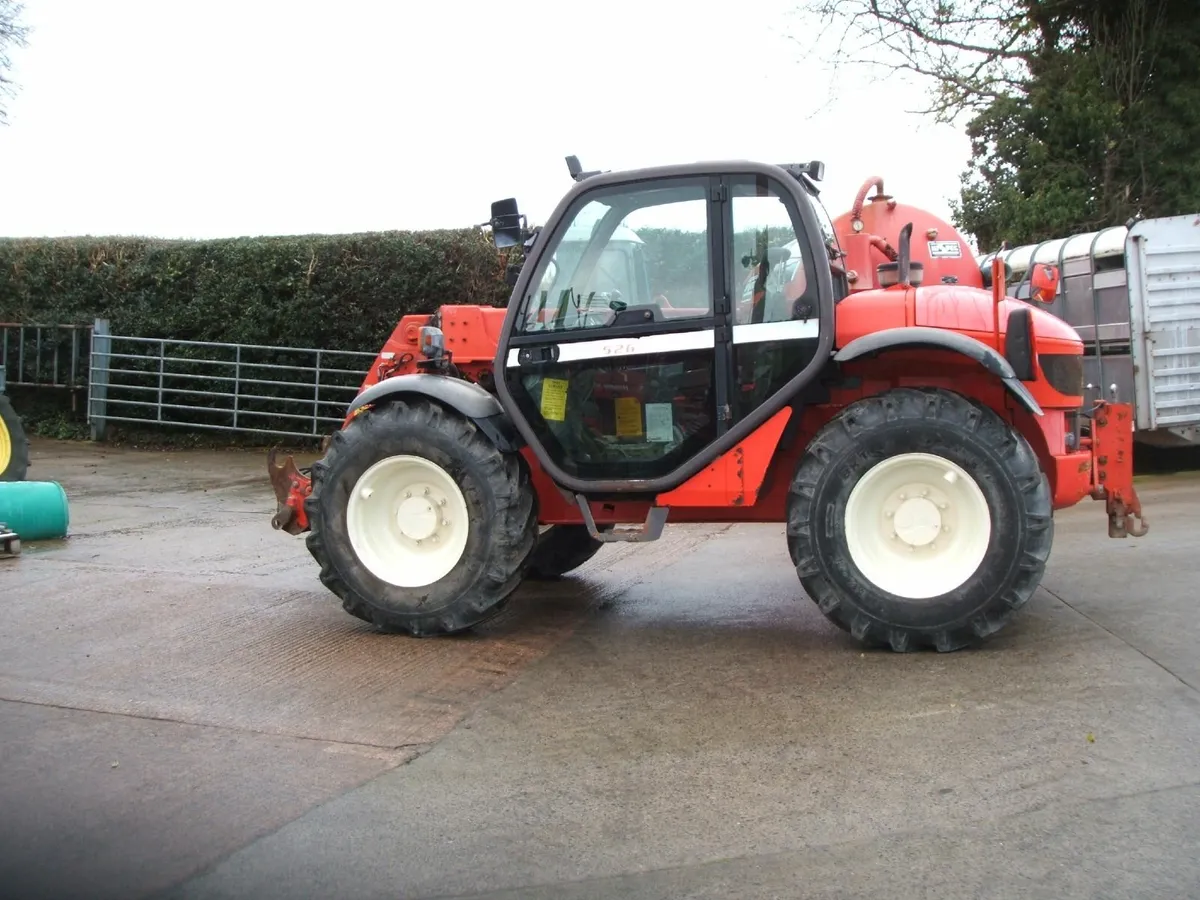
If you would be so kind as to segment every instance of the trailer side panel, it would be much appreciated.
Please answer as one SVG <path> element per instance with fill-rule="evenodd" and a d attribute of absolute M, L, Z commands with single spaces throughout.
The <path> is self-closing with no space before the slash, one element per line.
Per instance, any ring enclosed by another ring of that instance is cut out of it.
<path fill-rule="evenodd" d="M 1143 220 L 1133 225 L 1127 238 L 1126 259 L 1128 267 L 1137 428 L 1141 430 L 1170 429 L 1181 435 L 1200 426 L 1200 214 Z"/>

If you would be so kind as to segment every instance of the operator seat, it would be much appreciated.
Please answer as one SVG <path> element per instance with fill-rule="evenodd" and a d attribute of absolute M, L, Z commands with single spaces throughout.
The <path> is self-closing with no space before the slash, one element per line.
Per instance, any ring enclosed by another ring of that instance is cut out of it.
<path fill-rule="evenodd" d="M 816 301 L 811 295 L 810 286 L 808 282 L 804 262 L 801 257 L 790 280 L 784 284 L 782 290 L 768 291 L 763 301 L 765 306 L 761 322 L 774 322 L 789 321 L 796 317 L 797 301 L 806 301 L 802 308 L 806 306 L 809 311 L 809 316 L 816 316 Z"/>

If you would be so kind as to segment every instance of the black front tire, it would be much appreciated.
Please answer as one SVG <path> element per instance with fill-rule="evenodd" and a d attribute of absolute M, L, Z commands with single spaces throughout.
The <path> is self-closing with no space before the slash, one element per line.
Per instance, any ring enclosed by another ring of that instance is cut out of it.
<path fill-rule="evenodd" d="M 364 411 L 334 435 L 324 458 L 312 465 L 312 491 L 304 506 L 311 526 L 306 545 L 321 567 L 321 582 L 343 600 L 344 610 L 387 631 L 422 636 L 462 632 L 497 615 L 521 581 L 537 536 L 536 499 L 527 468 L 518 455 L 501 453 L 468 419 L 429 401 L 396 401 Z M 354 550 L 347 527 L 347 509 L 350 493 L 363 473 L 380 460 L 399 455 L 419 456 L 435 463 L 454 479 L 466 503 L 469 525 L 465 548 L 452 570 L 432 584 L 409 588 L 385 581 L 372 572 Z"/>
<path fill-rule="evenodd" d="M 799 464 L 790 489 L 787 532 L 789 550 L 804 589 L 826 617 L 868 646 L 886 646 L 898 652 L 927 648 L 951 652 L 995 633 L 1028 601 L 1041 581 L 1053 540 L 1053 510 L 1049 484 L 1028 441 L 990 409 L 947 390 L 898 389 L 851 404 L 825 426 L 813 440 Z M 887 458 L 906 453 L 933 454 L 952 461 L 974 478 L 987 503 L 992 527 L 986 551 L 974 573 L 956 588 L 929 599 L 911 600 L 878 588 L 854 563 L 846 537 L 846 508 L 851 491 L 862 476 Z"/>
<path fill-rule="evenodd" d="M 551 580 L 559 578 L 587 562 L 605 545 L 591 535 L 583 525 L 551 525 L 538 538 L 537 544 L 531 556 L 527 575 L 528 579 Z"/>
<path fill-rule="evenodd" d="M 7 463 L 0 472 L 0 481 L 21 481 L 25 478 L 29 464 L 29 445 L 20 419 L 13 408 L 7 395 L 0 393 L 0 444 L 7 445 L 9 450 Z"/>

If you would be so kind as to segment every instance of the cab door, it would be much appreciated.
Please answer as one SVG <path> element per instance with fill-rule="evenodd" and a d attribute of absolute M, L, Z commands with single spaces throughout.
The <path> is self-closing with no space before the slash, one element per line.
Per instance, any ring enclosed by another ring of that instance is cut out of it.
<path fill-rule="evenodd" d="M 582 494 L 648 493 L 671 489 L 731 448 L 811 381 L 827 360 L 833 337 L 831 283 L 816 220 L 800 182 L 778 167 L 740 164 L 726 171 L 692 166 L 588 177 L 567 195 L 538 239 L 516 285 L 496 359 L 497 391 L 544 468 L 559 485 Z"/>

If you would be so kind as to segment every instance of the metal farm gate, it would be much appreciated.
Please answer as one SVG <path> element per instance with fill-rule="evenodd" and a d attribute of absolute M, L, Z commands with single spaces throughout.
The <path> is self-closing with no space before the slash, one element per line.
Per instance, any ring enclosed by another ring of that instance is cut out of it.
<path fill-rule="evenodd" d="M 92 326 L 45 324 L 0 323 L 0 366 L 5 366 L 7 383 L 11 386 L 24 387 L 45 387 L 81 391 L 86 388 L 89 374 L 90 334 Z"/>
<path fill-rule="evenodd" d="M 97 320 L 91 332 L 87 414 L 94 440 L 102 438 L 107 422 L 181 426 L 189 428 L 298 437 L 316 437 L 338 428 L 376 353 L 111 335 L 106 320 Z"/>

